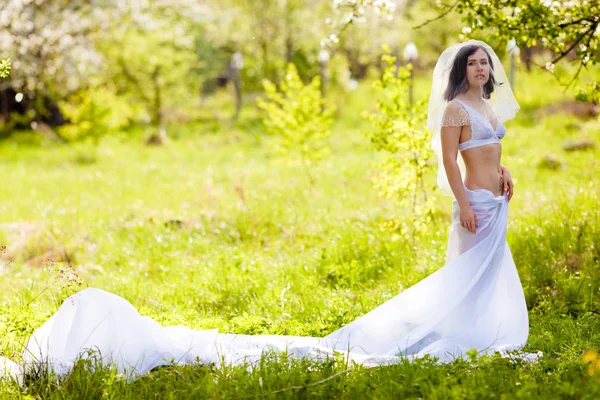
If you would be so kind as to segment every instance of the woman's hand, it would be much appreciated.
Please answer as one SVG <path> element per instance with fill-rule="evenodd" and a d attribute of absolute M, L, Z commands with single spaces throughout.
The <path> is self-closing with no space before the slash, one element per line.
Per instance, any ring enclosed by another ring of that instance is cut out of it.
<path fill-rule="evenodd" d="M 460 223 L 462 227 L 468 230 L 473 233 L 476 233 L 476 228 L 478 224 L 476 215 L 471 206 L 465 207 L 460 207 Z"/>
<path fill-rule="evenodd" d="M 502 166 L 502 170 L 503 186 L 504 192 L 507 193 L 509 202 L 511 198 L 512 198 L 514 189 L 514 185 L 509 170 L 504 166 Z"/>

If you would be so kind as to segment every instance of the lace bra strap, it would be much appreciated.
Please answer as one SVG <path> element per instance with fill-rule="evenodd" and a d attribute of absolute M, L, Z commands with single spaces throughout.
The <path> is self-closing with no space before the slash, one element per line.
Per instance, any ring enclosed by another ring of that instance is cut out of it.
<path fill-rule="evenodd" d="M 443 118 L 442 123 L 442 127 L 451 126 L 456 127 L 468 125 L 471 125 L 471 120 L 470 113 L 457 98 L 457 103 L 450 102 L 447 106 Z"/>

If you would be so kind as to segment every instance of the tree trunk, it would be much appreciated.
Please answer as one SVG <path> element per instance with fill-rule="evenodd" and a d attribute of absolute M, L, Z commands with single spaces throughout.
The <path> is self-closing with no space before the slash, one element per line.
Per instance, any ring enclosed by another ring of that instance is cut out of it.
<path fill-rule="evenodd" d="M 161 107 L 162 109 L 161 98 L 161 90 L 159 80 L 160 66 L 156 66 L 154 72 L 153 70 L 152 79 L 154 86 L 154 103 L 153 122 L 157 127 L 162 127 L 162 112 Z"/>
<path fill-rule="evenodd" d="M 291 63 L 294 50 L 294 46 L 292 34 L 293 9 L 293 5 L 290 4 L 290 0 L 287 0 L 285 4 L 285 30 L 286 34 L 285 45 L 285 54 L 286 64 Z"/>
<path fill-rule="evenodd" d="M 7 121 L 9 120 L 9 108 L 7 90 L 2 90 L 0 93 L 1 97 L 0 102 L 2 104 L 2 108 L 1 112 L 2 120 L 6 122 Z"/>

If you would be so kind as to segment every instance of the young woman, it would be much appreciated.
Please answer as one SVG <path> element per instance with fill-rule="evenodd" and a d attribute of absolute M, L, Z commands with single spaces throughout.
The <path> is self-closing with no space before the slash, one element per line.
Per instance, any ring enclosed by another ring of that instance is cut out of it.
<path fill-rule="evenodd" d="M 18 375 L 31 365 L 47 363 L 59 374 L 68 371 L 79 356 L 87 357 L 89 348 L 106 363 L 114 363 L 122 372 L 135 376 L 162 364 L 192 362 L 233 364 L 256 361 L 268 350 L 284 351 L 299 357 L 327 357 L 337 351 L 357 362 L 370 366 L 399 362 L 404 356 L 410 359 L 430 354 L 443 363 L 465 355 L 472 347 L 482 353 L 498 351 L 504 355 L 525 345 L 528 335 L 528 316 L 523 292 L 506 238 L 508 203 L 514 191 L 509 171 L 500 164 L 501 149 L 500 140 L 506 133 L 502 122 L 512 118 L 519 109 L 498 58 L 488 45 L 479 41 L 470 41 L 449 48 L 441 55 L 435 68 L 429 107 L 428 125 L 433 132 L 433 146 L 439 158 L 438 184 L 448 194 L 454 196 L 447 262 L 442 268 L 372 311 L 323 338 L 270 335 L 221 334 L 214 330 L 197 331 L 180 326 L 163 327 L 148 317 L 142 317 L 124 298 L 96 289 L 86 289 L 66 300 L 57 312 L 31 336 L 24 353 L 25 365 L 16 365 L 4 359 L 5 370 Z M 519 355 L 532 361 L 541 353 Z"/>

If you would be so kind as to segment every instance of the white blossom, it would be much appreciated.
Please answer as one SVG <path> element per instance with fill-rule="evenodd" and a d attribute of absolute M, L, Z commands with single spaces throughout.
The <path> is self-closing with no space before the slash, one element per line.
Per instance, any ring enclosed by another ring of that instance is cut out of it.
<path fill-rule="evenodd" d="M 57 95 L 64 95 L 81 87 L 89 78 L 102 69 L 104 61 L 102 55 L 96 46 L 97 39 L 102 39 L 102 34 L 112 28 L 128 29 L 132 25 L 137 29 L 149 31 L 161 30 L 165 37 L 181 47 L 193 48 L 193 37 L 181 26 L 169 24 L 167 14 L 194 22 L 202 21 L 207 13 L 207 7 L 194 0 L 129 0 L 124 2 L 119 0 L 98 0 L 94 2 L 80 2 L 76 8 L 61 0 L 32 1 L 28 0 L 0 0 L 3 4 L 0 8 L 0 56 L 4 58 L 8 57 L 13 60 L 14 70 L 10 79 L 2 82 L 0 89 L 9 85 L 17 91 L 34 90 L 47 87 L 49 82 Z M 127 24 L 120 23 L 127 19 Z"/>

